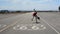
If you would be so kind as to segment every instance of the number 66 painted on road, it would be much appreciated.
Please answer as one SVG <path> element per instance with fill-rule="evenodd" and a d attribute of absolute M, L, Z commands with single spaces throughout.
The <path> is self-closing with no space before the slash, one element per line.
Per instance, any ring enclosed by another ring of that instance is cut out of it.
<path fill-rule="evenodd" d="M 47 28 L 41 25 L 42 27 L 35 26 L 31 26 L 29 29 L 27 26 L 22 26 L 18 25 L 12 28 L 15 30 L 43 30 Z"/>

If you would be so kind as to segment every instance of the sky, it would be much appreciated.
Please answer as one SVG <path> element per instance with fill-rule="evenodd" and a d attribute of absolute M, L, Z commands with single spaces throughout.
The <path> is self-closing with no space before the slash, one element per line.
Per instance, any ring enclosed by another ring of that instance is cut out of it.
<path fill-rule="evenodd" d="M 60 0 L 0 0 L 0 10 L 34 10 L 32 9 L 41 10 L 58 10 L 58 8 L 60 5 Z"/>

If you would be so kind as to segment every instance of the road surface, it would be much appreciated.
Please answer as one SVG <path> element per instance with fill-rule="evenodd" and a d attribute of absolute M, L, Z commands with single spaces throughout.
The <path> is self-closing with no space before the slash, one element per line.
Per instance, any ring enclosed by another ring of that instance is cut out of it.
<path fill-rule="evenodd" d="M 35 23 L 35 19 L 34 21 L 30 20 L 32 19 L 32 13 L 28 13 L 15 15 L 7 18 L 1 19 L 0 20 L 0 34 L 60 34 L 60 20 L 59 22 L 60 18 L 60 14 L 56 12 L 38 12 L 38 16 L 42 19 L 40 20 L 38 20 L 38 24 Z"/>

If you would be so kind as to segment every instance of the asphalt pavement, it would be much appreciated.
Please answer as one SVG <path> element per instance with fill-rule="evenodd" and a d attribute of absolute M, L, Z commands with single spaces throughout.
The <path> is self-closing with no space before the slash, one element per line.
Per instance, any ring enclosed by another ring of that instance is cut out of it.
<path fill-rule="evenodd" d="M 59 26 L 60 22 L 59 24 L 60 20 L 59 22 L 60 18 L 60 17 L 59 13 L 53 12 L 38 12 L 38 16 L 42 19 L 37 21 L 39 22 L 37 23 L 35 22 L 35 18 L 32 22 L 31 18 L 32 20 L 32 13 L 19 14 L 15 16 L 10 17 L 3 19 L 0 20 L 0 34 L 60 34 L 60 28 L 59 30 L 60 24 Z"/>

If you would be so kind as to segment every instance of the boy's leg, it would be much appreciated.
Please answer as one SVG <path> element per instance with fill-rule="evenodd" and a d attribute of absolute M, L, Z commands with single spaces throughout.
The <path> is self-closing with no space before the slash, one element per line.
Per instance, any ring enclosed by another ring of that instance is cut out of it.
<path fill-rule="evenodd" d="M 36 22 L 37 24 L 37 14 L 35 17 Z"/>
<path fill-rule="evenodd" d="M 40 17 L 36 16 L 37 19 L 40 20 Z"/>
<path fill-rule="evenodd" d="M 40 23 L 37 21 L 37 19 L 40 20 L 40 17 L 36 16 L 35 15 L 36 21 L 36 23 Z"/>
<path fill-rule="evenodd" d="M 34 18 L 34 17 L 33 15 L 32 22 Z"/>

